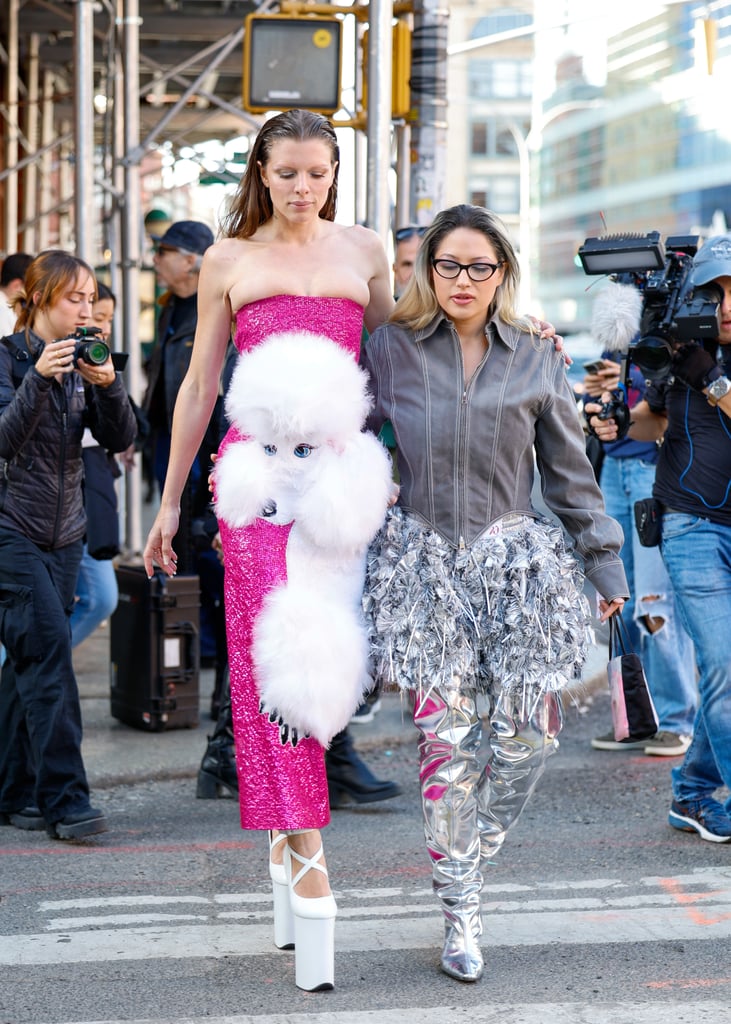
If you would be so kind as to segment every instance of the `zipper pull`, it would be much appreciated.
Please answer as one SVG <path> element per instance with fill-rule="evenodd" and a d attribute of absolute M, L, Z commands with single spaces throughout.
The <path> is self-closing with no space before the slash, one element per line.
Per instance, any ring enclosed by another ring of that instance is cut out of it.
<path fill-rule="evenodd" d="M 459 550 L 462 551 L 466 550 L 466 545 L 463 536 L 459 536 Z"/>

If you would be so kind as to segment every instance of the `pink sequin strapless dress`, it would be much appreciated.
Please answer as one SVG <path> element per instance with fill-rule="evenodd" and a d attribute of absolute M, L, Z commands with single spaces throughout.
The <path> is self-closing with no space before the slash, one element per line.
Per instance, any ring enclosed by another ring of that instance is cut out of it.
<path fill-rule="evenodd" d="M 260 518 L 248 527 L 232 528 L 221 520 L 220 527 L 225 559 L 225 599 L 233 722 L 235 735 L 241 823 L 243 829 L 275 829 L 320 828 L 329 822 L 330 816 L 323 747 L 313 738 L 301 739 L 295 748 L 280 743 L 278 726 L 259 713 L 259 696 L 251 656 L 252 629 L 267 593 L 286 578 L 286 548 L 290 528 Z M 302 330 L 327 336 L 358 358 L 363 326 L 363 308 L 355 302 L 346 298 L 279 295 L 253 302 L 237 311 L 235 344 L 240 353 L 255 347 L 274 333 Z M 238 436 L 232 427 L 222 442 L 221 451 Z"/>

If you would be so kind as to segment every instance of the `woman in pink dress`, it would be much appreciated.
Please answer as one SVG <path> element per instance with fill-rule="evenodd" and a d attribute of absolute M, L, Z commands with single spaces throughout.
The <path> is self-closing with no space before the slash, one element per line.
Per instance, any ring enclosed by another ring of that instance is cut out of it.
<path fill-rule="evenodd" d="M 149 575 L 154 561 L 172 576 L 177 568 L 172 543 L 179 526 L 180 495 L 213 410 L 232 320 L 239 352 L 250 350 L 274 334 L 302 329 L 329 337 L 358 360 L 363 324 L 371 332 L 387 318 L 393 306 L 386 251 L 376 233 L 361 226 L 335 224 L 339 151 L 333 126 L 323 117 L 301 109 L 277 115 L 263 125 L 252 147 L 246 171 L 223 228 L 223 237 L 205 252 L 199 280 L 198 324 L 190 366 L 176 401 L 170 460 L 160 509 L 143 553 Z M 286 578 L 285 552 L 289 528 L 258 519 L 252 526 L 221 528 L 226 568 L 225 598 L 242 828 L 270 831 L 270 869 L 275 901 L 275 943 L 282 948 L 295 944 L 296 984 L 307 991 L 333 987 L 335 901 L 331 894 L 319 830 L 330 821 L 323 748 L 313 737 L 301 738 L 295 746 L 284 741 L 279 723 L 259 711 L 259 696 L 251 655 L 252 628 L 267 594 Z M 237 436 L 230 430 L 221 448 Z"/>

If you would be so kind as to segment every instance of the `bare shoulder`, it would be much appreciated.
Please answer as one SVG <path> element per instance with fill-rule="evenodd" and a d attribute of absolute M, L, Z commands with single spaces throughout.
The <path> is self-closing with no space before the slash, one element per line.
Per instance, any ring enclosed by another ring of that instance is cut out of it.
<path fill-rule="evenodd" d="M 372 229 L 359 224 L 355 224 L 346 229 L 353 244 L 357 245 L 365 250 L 375 253 L 383 251 L 384 247 L 379 235 Z"/>
<path fill-rule="evenodd" d="M 224 238 L 211 245 L 204 254 L 201 269 L 201 278 L 218 293 L 227 295 L 234 283 L 254 260 L 253 251 L 254 247 L 249 240 L 230 238 Z"/>
<path fill-rule="evenodd" d="M 357 261 L 366 272 L 366 276 L 370 279 L 381 275 L 387 268 L 387 258 L 385 248 L 379 235 L 373 230 L 357 223 L 342 230 L 342 235 L 353 254 L 353 259 Z"/>
<path fill-rule="evenodd" d="M 251 255 L 252 245 L 248 239 L 225 238 L 217 241 L 208 248 L 203 258 L 204 264 L 214 267 L 219 271 L 242 260 L 246 260 Z"/>

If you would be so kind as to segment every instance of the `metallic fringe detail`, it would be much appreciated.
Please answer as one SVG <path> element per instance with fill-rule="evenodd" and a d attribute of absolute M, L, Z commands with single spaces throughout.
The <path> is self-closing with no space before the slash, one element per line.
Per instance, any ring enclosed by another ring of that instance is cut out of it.
<path fill-rule="evenodd" d="M 499 520 L 469 548 L 456 549 L 415 517 L 394 506 L 369 549 L 363 605 L 371 641 L 374 675 L 423 696 L 436 687 L 442 692 L 463 688 L 494 696 L 502 690 L 520 693 L 530 705 L 546 691 L 559 691 L 580 676 L 588 645 L 593 641 L 589 605 L 583 593 L 583 575 L 575 556 L 567 550 L 561 528 L 545 518 L 514 513 Z"/>

